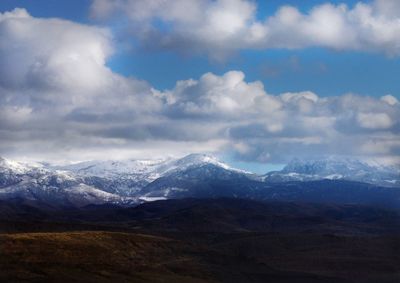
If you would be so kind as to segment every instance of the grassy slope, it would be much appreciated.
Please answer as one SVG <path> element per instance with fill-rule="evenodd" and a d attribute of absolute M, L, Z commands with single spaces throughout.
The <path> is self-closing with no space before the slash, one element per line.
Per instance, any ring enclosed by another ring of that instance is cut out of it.
<path fill-rule="evenodd" d="M 201 282 L 285 282 L 306 283 L 319 282 L 400 283 L 400 247 L 399 218 L 397 213 L 372 208 L 355 206 L 315 205 L 287 203 L 261 203 L 250 201 L 222 199 L 216 200 L 197 200 L 191 199 L 149 203 L 138 207 L 124 209 L 99 207 L 76 211 L 32 211 L 32 205 L 0 205 L 0 282 Z"/>
<path fill-rule="evenodd" d="M 212 282 L 208 280 L 194 279 L 193 277 L 205 277 L 195 268 L 191 269 L 191 263 L 185 264 L 187 268 L 187 275 L 182 272 L 178 274 L 172 271 L 173 262 L 186 261 L 190 262 L 194 259 L 182 252 L 182 243 L 164 238 L 146 235 L 109 232 L 70 232 L 66 233 L 29 233 L 0 235 L 0 282 L 20 281 L 41 282 L 45 281 L 68 282 L 173 282 Z"/>
<path fill-rule="evenodd" d="M 400 282 L 400 239 L 396 237 L 364 237 L 309 235 L 278 235 L 251 233 L 239 233 L 224 235 L 219 234 L 206 244 L 198 242 L 190 243 L 154 236 L 114 232 L 67 232 L 63 233 L 27 233 L 0 235 L 0 282 L 7 282 L 336 282 Z"/>

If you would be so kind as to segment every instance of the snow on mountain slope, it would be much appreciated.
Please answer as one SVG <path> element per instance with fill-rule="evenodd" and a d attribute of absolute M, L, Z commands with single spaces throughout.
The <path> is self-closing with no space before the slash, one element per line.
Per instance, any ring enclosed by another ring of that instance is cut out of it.
<path fill-rule="evenodd" d="M 131 174 L 145 174 L 151 172 L 159 165 L 165 162 L 165 160 L 134 160 L 114 161 L 93 161 L 83 162 L 65 166 L 59 166 L 55 167 L 55 168 L 76 173 L 80 175 L 93 176 L 112 177 L 116 175 Z"/>
<path fill-rule="evenodd" d="M 83 206 L 91 204 L 103 204 L 108 203 L 121 204 L 126 203 L 130 201 L 137 202 L 137 200 L 133 198 L 124 198 L 118 195 L 106 192 L 87 185 L 81 183 L 75 186 L 70 187 L 64 190 L 65 195 L 67 200 L 72 203 L 76 206 Z"/>
<path fill-rule="evenodd" d="M 395 168 L 348 159 L 341 160 L 336 158 L 303 161 L 296 159 L 291 162 L 282 170 L 269 173 L 263 176 L 259 176 L 240 170 L 232 168 L 212 156 L 201 154 L 192 154 L 179 159 L 106 161 L 95 161 L 85 162 L 64 166 L 55 166 L 47 164 L 25 164 L 4 159 L 0 159 L 0 199 L 21 198 L 43 201 L 54 204 L 82 206 L 83 205 L 108 203 L 129 204 L 164 198 L 201 197 L 230 197 L 257 198 L 265 196 L 274 187 L 282 183 L 283 189 L 277 192 L 285 194 L 285 190 L 290 190 L 287 194 L 288 199 L 293 196 L 291 189 L 286 186 L 287 182 L 304 182 L 327 179 L 336 182 L 340 186 L 340 180 L 346 180 L 390 187 L 400 187 L 400 181 L 399 171 Z M 302 193 L 295 189 L 295 193 Z"/>
<path fill-rule="evenodd" d="M 304 160 L 294 159 L 280 171 L 270 172 L 263 176 L 263 179 L 268 182 L 275 182 L 275 183 L 291 181 L 305 181 L 327 179 L 335 180 L 340 179 L 356 181 L 380 185 L 387 186 L 400 186 L 400 170 L 394 167 L 387 166 L 377 163 L 369 163 L 354 159 L 331 157 L 326 159 Z"/>
<path fill-rule="evenodd" d="M 166 159 L 146 160 L 100 161 L 95 161 L 83 162 L 71 165 L 54 167 L 54 168 L 72 172 L 82 176 L 93 176 L 109 178 L 114 178 L 120 176 L 129 176 L 137 181 L 141 180 L 145 180 L 149 182 L 178 170 L 185 170 L 190 167 L 195 166 L 200 166 L 206 164 L 211 164 L 229 170 L 245 173 L 249 173 L 241 170 L 229 167 L 227 164 L 221 162 L 216 158 L 212 156 L 203 154 L 191 154 L 179 159 L 168 158 Z"/>
<path fill-rule="evenodd" d="M 245 173 L 230 167 L 211 156 L 200 154 L 192 154 L 180 159 L 146 160 L 102 161 L 95 161 L 85 162 L 64 166 L 40 165 L 31 166 L 16 162 L 7 161 L 3 159 L 0 168 L 0 198 L 22 197 L 31 199 L 38 198 L 45 201 L 66 202 L 72 201 L 77 204 L 81 205 L 81 198 L 83 203 L 122 202 L 128 202 L 141 201 L 145 195 L 141 195 L 141 190 L 147 185 L 158 178 L 174 174 L 178 175 L 188 169 L 211 165 L 224 170 L 241 174 Z"/>
<path fill-rule="evenodd" d="M 47 170 L 41 165 L 36 163 L 30 164 L 18 162 L 6 159 L 0 157 L 0 187 L 8 186 L 19 182 L 23 179 L 20 178 L 25 175 L 36 175 L 45 173 Z"/>
<path fill-rule="evenodd" d="M 218 160 L 216 157 L 204 154 L 191 154 L 182 158 L 173 160 L 168 160 L 160 165 L 153 171 L 154 175 L 158 175 L 159 177 L 174 173 L 177 171 L 184 171 L 192 167 L 199 167 L 205 165 L 213 165 L 222 168 L 226 170 L 235 172 L 243 174 L 252 174 L 245 171 L 230 167 L 230 166 Z"/>
<path fill-rule="evenodd" d="M 28 172 L 30 169 L 30 167 L 24 164 L 10 160 L 6 159 L 0 157 L 0 172 L 6 172 L 4 171 L 12 172 L 16 174 L 22 174 Z"/>
<path fill-rule="evenodd" d="M 159 178 L 147 185 L 141 192 L 146 197 L 182 198 L 189 197 L 231 197 L 247 195 L 250 192 L 248 184 L 252 184 L 252 176 L 239 170 L 232 170 L 228 167 L 219 166 L 219 163 L 213 162 L 200 162 L 180 169 Z"/>

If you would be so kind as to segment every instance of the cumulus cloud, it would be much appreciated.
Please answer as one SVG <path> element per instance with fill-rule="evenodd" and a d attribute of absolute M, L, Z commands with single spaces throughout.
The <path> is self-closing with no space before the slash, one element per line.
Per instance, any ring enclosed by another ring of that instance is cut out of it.
<path fill-rule="evenodd" d="M 99 19 L 109 18 L 114 14 L 124 14 L 131 22 L 130 28 L 146 47 L 153 47 L 175 49 L 184 52 L 205 52 L 215 58 L 223 57 L 228 53 L 247 48 L 255 49 L 324 47 L 339 50 L 358 50 L 370 52 L 380 52 L 390 56 L 400 56 L 400 8 L 397 0 L 376 0 L 371 3 L 358 2 L 354 7 L 350 7 L 345 4 L 334 5 L 329 3 L 315 6 L 306 13 L 302 13 L 295 7 L 286 5 L 278 9 L 275 14 L 262 20 L 256 18 L 257 7 L 254 1 L 246 0 L 187 0 L 183 1 L 141 0 L 93 0 L 91 8 L 92 16 Z"/>
<path fill-rule="evenodd" d="M 230 71 L 221 76 L 210 73 L 205 74 L 197 81 L 193 80 L 181 81 L 177 83 L 175 88 L 171 91 L 166 92 L 165 96 L 171 97 L 169 107 L 172 115 L 186 116 L 221 117 L 232 119 L 236 119 L 239 112 L 250 116 L 259 113 L 257 112 L 272 113 L 281 108 L 281 102 L 275 97 L 266 95 L 263 84 L 259 82 L 246 83 L 244 80 L 245 74 L 239 71 Z"/>
<path fill-rule="evenodd" d="M 8 152 L 13 148 L 21 152 L 24 147 L 34 149 L 52 146 L 49 150 L 57 150 L 57 146 L 65 144 L 73 148 L 75 143 L 79 145 L 84 143 L 83 135 L 86 130 L 86 122 L 93 121 L 107 123 L 131 120 L 145 119 L 148 114 L 162 107 L 162 101 L 152 94 L 151 87 L 147 83 L 115 74 L 105 64 L 107 59 L 113 52 L 112 34 L 106 29 L 71 22 L 63 20 L 34 18 L 24 9 L 16 9 L 12 11 L 0 14 L 0 81 L 0 133 L 2 152 Z M 102 145 L 104 141 L 88 139 L 88 143 L 97 143 Z"/>
<path fill-rule="evenodd" d="M 244 72 L 232 71 L 219 76 L 208 72 L 197 80 L 178 81 L 174 89 L 160 93 L 160 97 L 168 98 L 165 110 L 167 124 L 178 121 L 182 127 L 177 133 L 181 136 L 199 138 L 198 125 L 207 125 L 200 134 L 210 139 L 223 139 L 227 141 L 226 146 L 218 150 L 229 150 L 242 160 L 266 162 L 284 162 L 294 156 L 344 155 L 373 158 L 382 158 L 398 162 L 398 149 L 397 145 L 400 108 L 391 95 L 376 98 L 352 94 L 334 97 L 321 97 L 310 91 L 273 95 L 268 93 L 261 82 L 246 82 Z M 375 148 L 370 145 L 372 138 Z M 385 152 L 381 150 L 384 146 Z"/>
<path fill-rule="evenodd" d="M 385 95 L 381 97 L 381 100 L 389 104 L 390 105 L 394 105 L 399 103 L 398 99 L 395 97 L 391 95 Z"/>
<path fill-rule="evenodd" d="M 58 19 L 43 19 L 31 17 L 25 9 L 17 9 L 0 15 L 0 59 L 2 63 L 0 67 L 0 86 L 2 90 L 2 101 L 11 101 L 17 105 L 30 108 L 34 111 L 38 111 L 45 105 L 55 107 L 54 110 L 61 111 L 96 106 L 97 110 L 103 107 L 122 107 L 118 100 L 124 99 L 124 106 L 142 103 L 144 107 L 137 107 L 137 111 L 147 110 L 157 106 L 157 102 L 148 95 L 150 87 L 147 83 L 125 78 L 114 73 L 105 65 L 108 57 L 112 54 L 113 48 L 112 36 L 109 30 Z"/>
<path fill-rule="evenodd" d="M 181 155 L 193 152 L 229 152 L 242 160 L 282 163 L 295 156 L 310 156 L 339 154 L 369 158 L 380 158 L 400 163 L 399 129 L 400 105 L 394 96 L 388 95 L 378 98 L 352 94 L 334 97 L 321 97 L 310 91 L 287 93 L 276 95 L 269 93 L 260 81 L 248 82 L 242 71 L 231 71 L 221 75 L 207 73 L 198 78 L 178 81 L 173 89 L 161 91 L 142 81 L 118 75 L 108 68 L 106 63 L 113 50 L 113 37 L 107 29 L 60 20 L 35 18 L 22 8 L 0 15 L 0 60 L 5 63 L 0 66 L 0 154 L 12 157 L 30 156 L 40 159 L 87 159 L 135 157 L 146 158 L 169 154 Z M 143 10 L 136 18 L 143 21 L 153 14 Z M 214 5 L 230 5 L 232 1 L 214 2 Z M 254 4 L 248 4 L 241 8 L 254 11 Z M 198 5 L 205 5 L 206 1 L 198 1 Z M 177 11 L 175 17 L 183 17 Z"/>
<path fill-rule="evenodd" d="M 357 117 L 357 121 L 358 121 L 361 127 L 369 129 L 385 129 L 390 128 L 393 124 L 393 122 L 387 113 L 358 113 Z"/>
<path fill-rule="evenodd" d="M 17 9 L 13 11 L 2 14 L 0 18 L 1 31 L 0 59 L 2 63 L 0 67 L 1 82 L 3 86 L 11 89 L 28 87 L 32 89 L 51 88 L 55 89 L 64 88 L 90 89 L 96 87 L 102 87 L 101 82 L 97 78 L 101 76 L 107 76 L 107 69 L 103 67 L 106 59 L 112 52 L 110 41 L 111 34 L 107 30 L 73 23 L 56 19 L 37 19 L 32 17 L 23 9 Z"/>

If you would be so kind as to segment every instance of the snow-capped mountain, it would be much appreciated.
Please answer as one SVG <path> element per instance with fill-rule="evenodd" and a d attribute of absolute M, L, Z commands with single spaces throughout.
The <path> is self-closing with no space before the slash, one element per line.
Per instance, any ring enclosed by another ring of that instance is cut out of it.
<path fill-rule="evenodd" d="M 46 171 L 41 164 L 28 164 L 14 161 L 6 159 L 0 157 L 0 187 L 3 187 L 18 183 L 18 182 L 22 181 L 22 176 L 30 176 L 45 173 Z"/>
<path fill-rule="evenodd" d="M 7 159 L 1 158 L 0 163 L 0 199 L 20 198 L 32 200 L 37 200 L 49 203 L 67 206 L 81 206 L 90 204 L 115 203 L 125 203 L 133 201 L 131 200 L 105 191 L 85 183 L 85 179 L 71 171 L 57 169 L 56 167 L 46 164 L 34 163 L 30 164 L 12 161 Z"/>
<path fill-rule="evenodd" d="M 36 199 L 47 202 L 55 202 L 63 204 L 84 205 L 90 204 L 111 203 L 126 204 L 140 202 L 144 200 L 154 199 L 148 195 L 148 190 L 144 191 L 149 184 L 157 179 L 171 175 L 177 176 L 181 173 L 191 168 L 201 168 L 207 165 L 211 165 L 222 170 L 239 174 L 247 174 L 246 172 L 231 168 L 214 157 L 202 154 L 192 154 L 180 159 L 146 160 L 106 161 L 97 161 L 83 162 L 65 166 L 57 166 L 41 164 L 30 165 L 4 159 L 0 159 L 0 199 L 17 198 Z"/>
<path fill-rule="evenodd" d="M 207 164 L 211 164 L 217 167 L 230 171 L 242 174 L 246 174 L 246 172 L 236 169 L 230 167 L 226 164 L 221 162 L 216 158 L 212 156 L 204 154 L 191 154 L 179 159 L 175 159 L 171 158 L 154 160 L 135 160 L 113 161 L 95 161 L 85 162 L 59 167 L 54 167 L 55 169 L 69 172 L 82 179 L 84 183 L 101 189 L 104 191 L 127 197 L 137 196 L 141 196 L 140 191 L 152 182 L 158 179 L 178 172 L 182 172 L 189 168 L 196 167 L 201 167 Z"/>
<path fill-rule="evenodd" d="M 293 181 L 306 181 L 327 179 L 336 180 L 338 179 L 354 181 L 379 185 L 384 186 L 400 186 L 400 170 L 396 168 L 375 163 L 369 163 L 354 159 L 344 158 L 343 159 L 331 157 L 331 158 L 311 160 L 304 160 L 294 159 L 280 171 L 270 172 L 263 176 L 264 181 L 275 183 Z"/>
<path fill-rule="evenodd" d="M 206 162 L 195 165 L 185 166 L 178 170 L 175 170 L 157 179 L 146 186 L 142 191 L 143 197 L 163 198 L 202 197 L 211 197 L 224 196 L 229 197 L 243 195 L 237 191 L 244 191 L 240 188 L 240 183 L 250 184 L 252 175 L 238 170 L 233 170 L 226 166 L 222 166 L 217 162 Z"/>
<path fill-rule="evenodd" d="M 328 159 L 303 161 L 296 159 L 289 163 L 283 170 L 273 172 L 260 176 L 230 167 L 213 156 L 201 154 L 193 154 L 177 159 L 171 158 L 155 160 L 97 161 L 84 162 L 63 166 L 56 166 L 43 163 L 27 164 L 0 158 L 0 199 L 20 198 L 67 206 L 84 206 L 90 204 L 108 204 L 129 205 L 151 200 L 194 197 L 199 198 L 230 197 L 254 199 L 303 200 L 317 200 L 330 201 L 326 197 L 330 195 L 336 197 L 345 193 L 348 197 L 340 197 L 341 202 L 355 199 L 368 201 L 376 199 L 374 191 L 384 195 L 381 198 L 400 203 L 400 190 L 390 188 L 389 192 L 385 187 L 400 187 L 399 171 L 395 168 L 351 160 Z M 321 193 L 328 186 L 332 191 Z"/>
<path fill-rule="evenodd" d="M 145 160 L 104 161 L 93 161 L 85 162 L 64 166 L 53 167 L 60 170 L 73 172 L 81 176 L 114 177 L 124 175 L 129 175 L 136 176 L 151 181 L 174 171 L 181 171 L 193 166 L 200 166 L 206 164 L 212 164 L 231 171 L 245 172 L 240 170 L 229 167 L 227 164 L 221 162 L 216 158 L 212 156 L 204 154 L 191 154 L 179 159 L 167 158 L 168 159 Z"/>

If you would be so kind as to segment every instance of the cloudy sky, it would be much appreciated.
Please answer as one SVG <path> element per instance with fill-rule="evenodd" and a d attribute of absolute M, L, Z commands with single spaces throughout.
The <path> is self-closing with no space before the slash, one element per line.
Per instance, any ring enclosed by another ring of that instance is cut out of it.
<path fill-rule="evenodd" d="M 336 155 L 400 165 L 400 0 L 357 1 L 283 0 L 258 1 L 238 0 L 0 0 L 0 155 L 11 158 L 55 161 L 59 162 L 95 159 L 154 158 L 166 156 L 180 156 L 195 152 L 213 153 L 234 165 L 252 170 L 263 171 L 285 163 L 294 157 L 307 158 Z"/>

